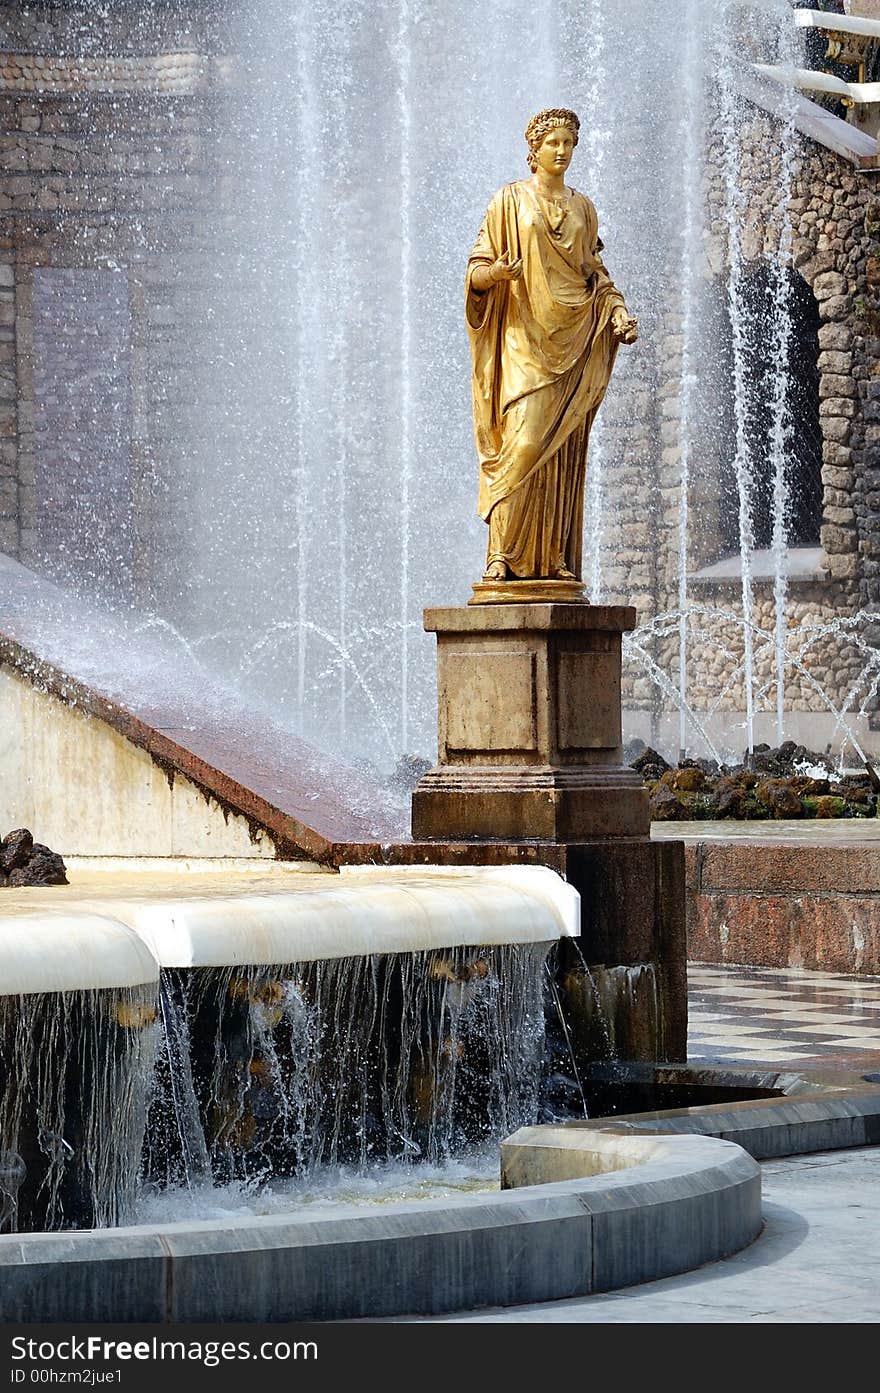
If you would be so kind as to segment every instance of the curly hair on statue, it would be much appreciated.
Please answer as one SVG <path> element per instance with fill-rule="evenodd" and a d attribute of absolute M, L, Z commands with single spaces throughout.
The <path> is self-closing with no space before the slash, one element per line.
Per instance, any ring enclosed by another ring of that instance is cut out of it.
<path fill-rule="evenodd" d="M 580 122 L 576 113 L 568 109 L 543 109 L 531 118 L 526 128 L 525 137 L 529 147 L 527 162 L 533 173 L 537 168 L 537 152 L 549 131 L 561 125 L 566 127 L 572 132 L 575 146 L 578 142 Z"/>

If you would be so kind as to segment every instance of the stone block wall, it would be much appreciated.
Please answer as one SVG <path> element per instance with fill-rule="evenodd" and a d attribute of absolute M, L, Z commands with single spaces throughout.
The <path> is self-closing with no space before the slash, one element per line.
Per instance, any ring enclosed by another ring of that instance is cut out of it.
<path fill-rule="evenodd" d="M 860 693 L 850 704 L 858 708 L 868 687 L 861 678 L 877 635 L 867 614 L 880 600 L 880 185 L 876 175 L 856 171 L 842 158 L 799 135 L 791 164 L 789 254 L 781 214 L 782 128 L 774 119 L 745 106 L 739 158 L 745 225 L 741 243 L 742 273 L 746 278 L 779 259 L 805 280 L 817 302 L 819 321 L 819 414 L 822 439 L 822 516 L 818 572 L 790 581 L 785 615 L 788 650 L 802 661 L 789 669 L 784 700 L 791 711 L 820 714 L 845 703 L 855 684 Z M 654 591 L 640 612 L 648 617 L 678 608 L 678 537 L 682 444 L 683 342 L 681 309 L 671 299 L 658 330 L 654 375 L 661 436 L 651 462 L 660 528 L 645 548 L 654 566 Z M 732 446 L 707 407 L 725 385 L 723 355 L 711 353 L 697 364 L 698 390 L 689 425 L 691 483 L 688 569 L 691 575 L 730 554 L 729 523 L 725 537 L 722 468 Z M 695 622 L 688 653 L 689 699 L 695 710 L 709 711 L 722 693 L 726 709 L 744 710 L 741 579 L 735 576 L 713 582 L 699 578 L 688 582 L 689 602 L 712 611 Z M 721 145 L 710 147 L 703 180 L 703 249 L 698 290 L 702 321 L 717 322 L 719 347 L 730 330 L 725 322 L 729 253 Z M 776 702 L 773 643 L 757 634 L 755 660 L 757 705 L 769 713 Z M 776 623 L 772 580 L 755 582 L 753 623 L 771 637 Z M 670 713 L 675 704 L 653 684 L 647 702 L 631 674 L 629 707 Z M 678 637 L 666 632 L 651 643 L 654 659 L 675 679 Z"/>
<path fill-rule="evenodd" d="M 825 845 L 751 841 L 691 842 L 686 847 L 686 891 L 688 954 L 692 961 L 875 975 L 880 971 L 880 882 L 875 844 L 856 840 L 852 845 L 827 841 Z"/>
<path fill-rule="evenodd" d="M 13 5 L 0 2 L 0 447 L 0 547 L 30 565 L 40 561 L 40 425 L 35 379 L 48 344 L 34 320 L 34 282 L 47 270 L 124 279 L 130 325 L 125 347 L 127 391 L 117 393 L 127 425 L 132 600 L 145 606 L 166 601 L 177 579 L 165 559 L 175 553 L 177 524 L 193 506 L 187 494 L 186 450 L 200 448 L 185 401 L 192 381 L 194 340 L 204 322 L 226 214 L 238 197 L 212 135 L 217 96 L 229 76 L 216 7 L 198 2 L 112 6 L 84 22 L 82 7 Z M 844 638 L 815 628 L 845 625 L 880 601 L 880 184 L 806 138 L 799 138 L 791 168 L 792 263 L 819 306 L 823 510 L 819 572 L 790 586 L 785 619 L 791 647 L 802 651 L 804 672 L 789 674 L 785 704 L 808 714 L 842 702 L 858 680 L 875 634 L 867 620 Z M 729 360 L 725 360 L 727 249 L 721 144 L 710 147 L 702 190 L 703 231 L 696 309 L 720 347 L 696 363 L 698 382 L 683 422 L 684 328 L 677 296 L 681 266 L 660 268 L 670 293 L 651 305 L 639 353 L 620 357 L 612 392 L 598 417 L 590 469 L 602 458 L 601 490 L 608 503 L 602 547 L 603 601 L 632 603 L 643 626 L 677 609 L 683 435 L 687 436 L 691 476 L 688 570 L 696 573 L 730 552 L 722 474 L 730 445 L 712 412 L 729 384 Z M 740 585 L 734 580 L 690 583 L 689 602 L 724 614 L 700 619 L 689 643 L 689 693 L 694 708 L 708 710 L 719 697 L 735 711 L 743 706 Z M 746 227 L 743 248 L 745 276 L 780 257 L 781 126 L 745 105 L 739 134 Z M 624 703 L 653 718 L 672 713 L 675 701 L 636 663 L 625 674 Z M 678 649 L 674 623 L 647 641 L 651 658 L 675 682 Z M 772 647 L 759 637 L 756 656 L 758 700 L 769 709 L 774 700 Z M 755 589 L 755 624 L 769 634 L 775 621 L 771 584 L 760 580 Z"/>
<path fill-rule="evenodd" d="M 210 6 L 114 6 L 103 16 L 0 4 L 0 26 L 6 50 L 0 60 L 0 549 L 33 566 L 44 560 L 46 484 L 66 428 L 68 450 L 104 452 L 93 425 L 104 414 L 109 452 L 127 454 L 125 476 L 113 481 L 127 496 L 119 505 L 131 522 L 128 597 L 147 605 L 167 585 L 163 540 L 174 535 L 172 499 L 181 462 L 175 450 L 192 353 L 190 296 L 203 266 L 211 160 L 204 135 L 211 96 L 213 31 Z M 68 322 L 85 315 L 88 297 L 100 299 L 98 285 L 126 304 L 127 326 L 97 312 L 88 330 L 94 341 L 94 359 L 115 382 L 72 361 L 62 342 L 61 326 L 40 315 L 38 285 L 54 272 L 66 285 Z M 95 464 L 70 457 L 65 463 L 68 490 L 75 486 L 77 470 Z M 112 401 L 113 420 L 99 399 L 102 393 Z M 63 406 L 49 378 L 55 369 Z M 76 420 L 76 394 L 81 393 L 82 419 Z"/>

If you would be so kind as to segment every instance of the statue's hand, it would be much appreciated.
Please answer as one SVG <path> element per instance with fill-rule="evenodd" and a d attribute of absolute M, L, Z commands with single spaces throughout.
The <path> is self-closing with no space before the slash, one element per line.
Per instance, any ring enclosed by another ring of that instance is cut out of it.
<path fill-rule="evenodd" d="M 497 259 L 489 269 L 491 283 L 496 284 L 502 281 L 511 281 L 521 278 L 523 265 L 521 257 L 511 261 L 508 253 L 505 253 Z"/>
<path fill-rule="evenodd" d="M 611 320 L 612 330 L 619 341 L 628 345 L 635 343 L 638 338 L 638 321 L 629 315 L 628 311 L 623 307 L 619 307 L 614 310 Z"/>

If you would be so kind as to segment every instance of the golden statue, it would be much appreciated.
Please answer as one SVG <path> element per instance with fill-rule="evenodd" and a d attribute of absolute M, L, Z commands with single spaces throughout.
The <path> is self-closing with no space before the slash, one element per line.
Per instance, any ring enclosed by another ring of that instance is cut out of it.
<path fill-rule="evenodd" d="M 492 199 L 467 266 L 466 316 L 472 351 L 474 425 L 480 464 L 479 513 L 489 525 L 488 557 L 482 584 L 475 587 L 476 602 L 534 598 L 582 599 L 581 567 L 584 488 L 589 431 L 608 384 L 619 344 L 637 340 L 637 325 L 602 263 L 597 214 L 592 201 L 563 183 L 580 132 L 578 116 L 567 109 L 545 109 L 532 118 L 525 132 L 532 177 L 506 185 Z M 539 579 L 555 583 L 521 588 L 510 582 Z"/>

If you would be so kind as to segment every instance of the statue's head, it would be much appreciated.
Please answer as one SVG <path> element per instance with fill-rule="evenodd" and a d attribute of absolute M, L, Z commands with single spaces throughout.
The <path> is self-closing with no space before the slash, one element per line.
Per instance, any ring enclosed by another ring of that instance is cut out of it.
<path fill-rule="evenodd" d="M 572 134 L 574 146 L 578 143 L 578 139 L 580 123 L 577 115 L 569 109 L 543 109 L 533 116 L 526 127 L 525 136 L 529 148 L 527 158 L 530 169 L 534 172 L 538 166 L 538 152 L 544 140 L 550 131 L 559 127 L 565 127 Z"/>

